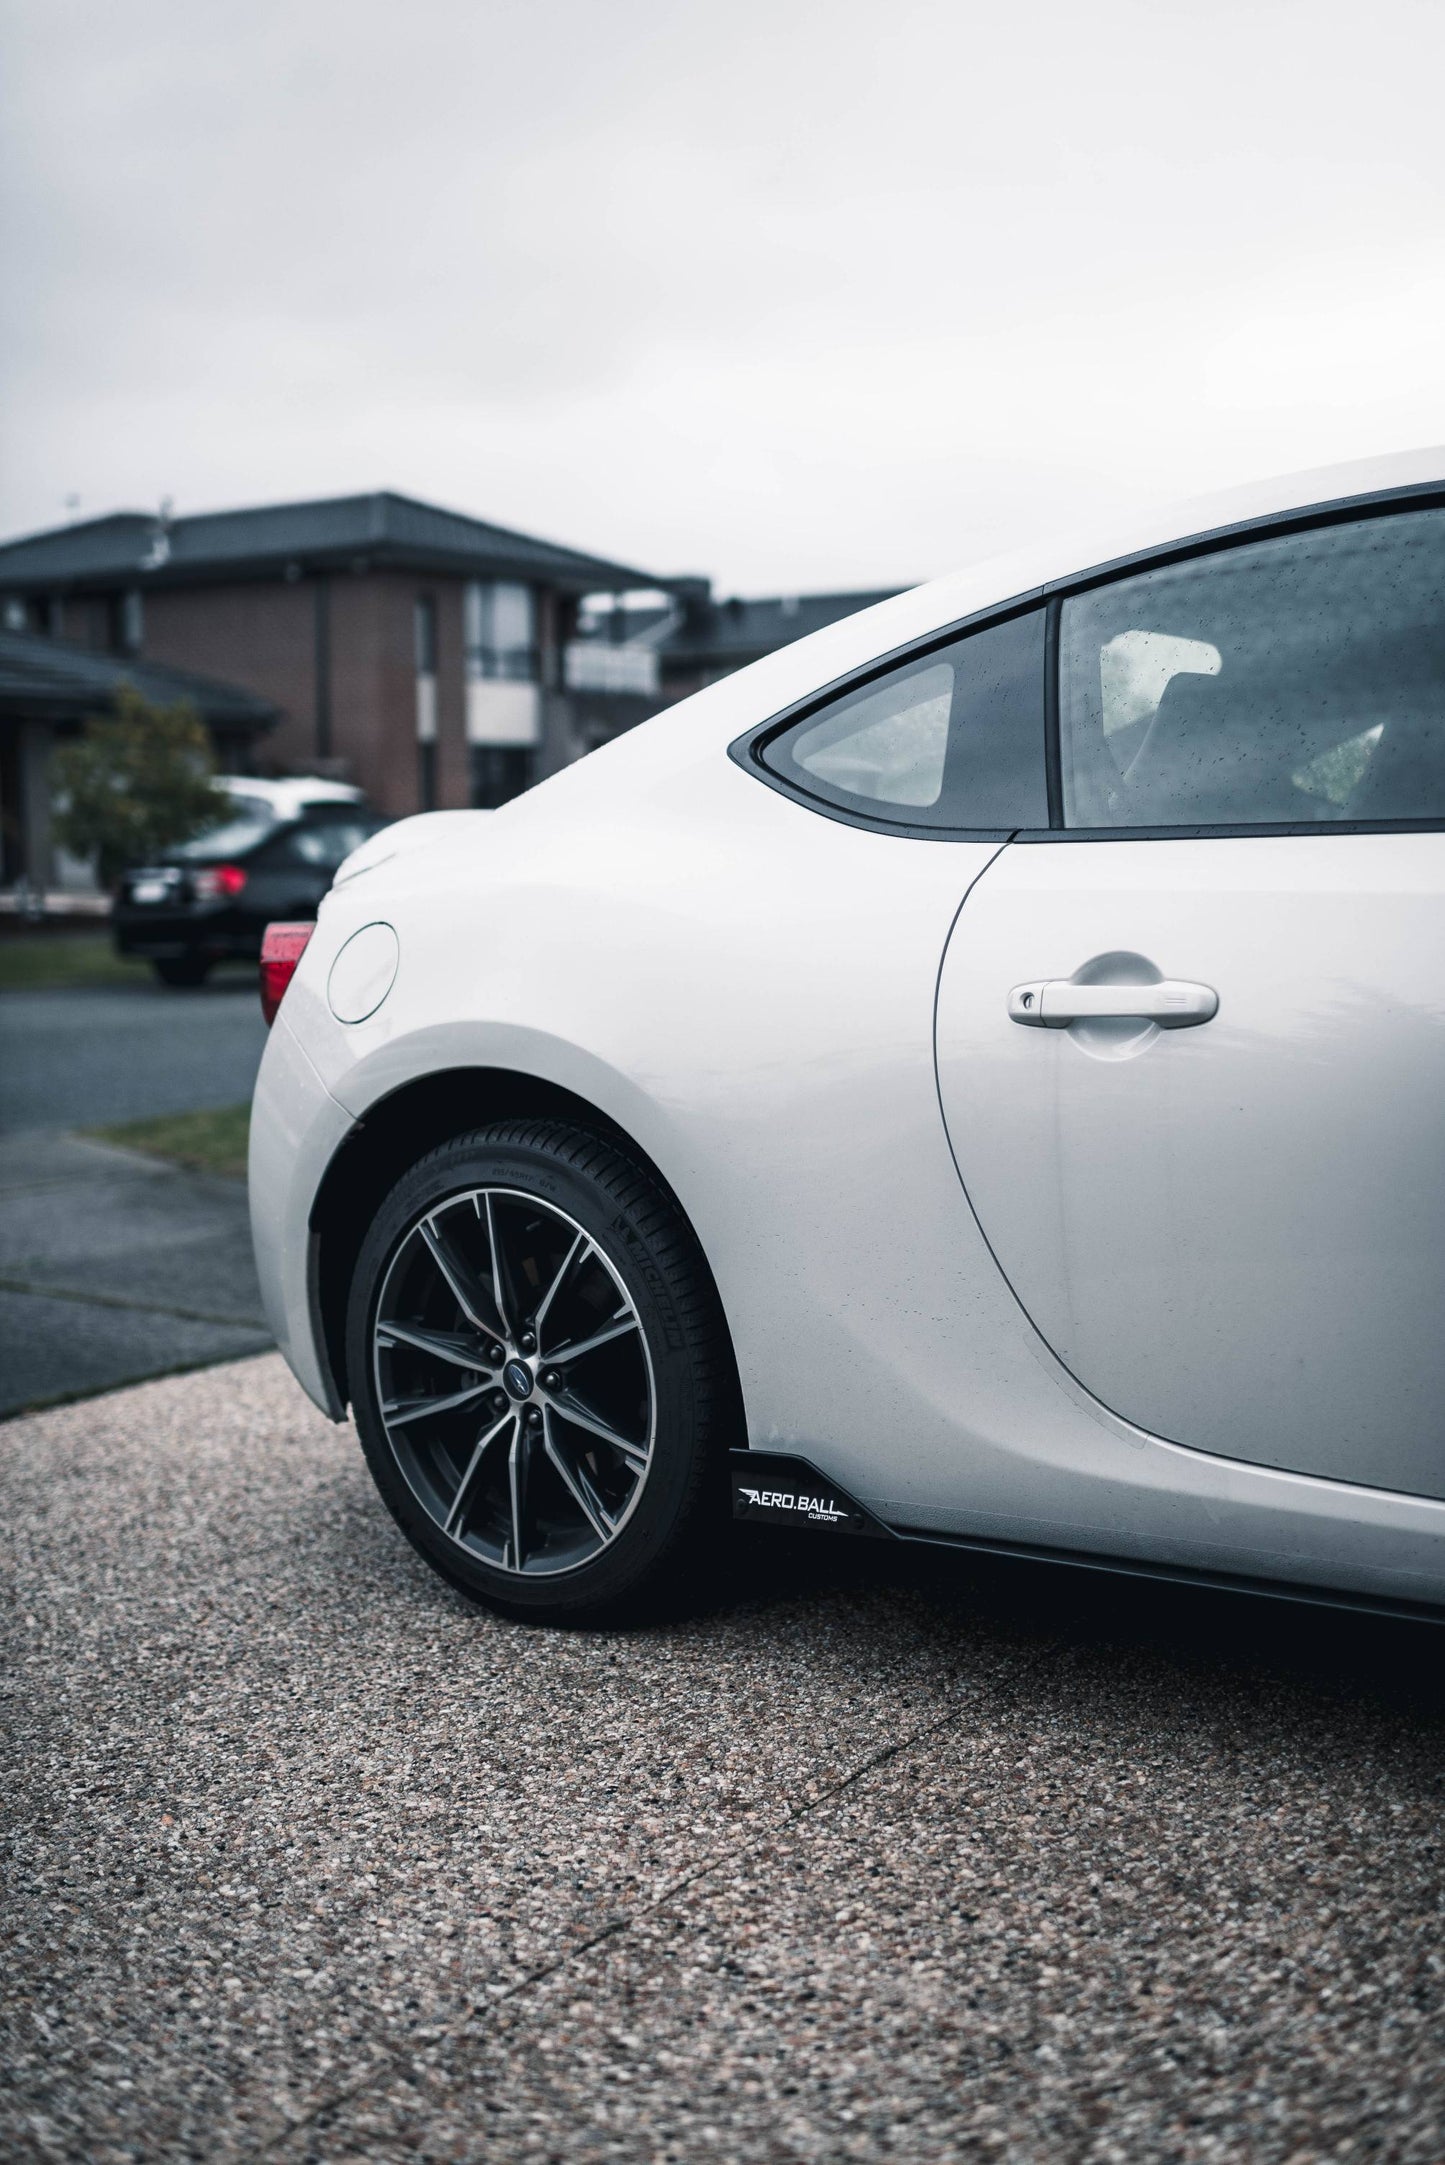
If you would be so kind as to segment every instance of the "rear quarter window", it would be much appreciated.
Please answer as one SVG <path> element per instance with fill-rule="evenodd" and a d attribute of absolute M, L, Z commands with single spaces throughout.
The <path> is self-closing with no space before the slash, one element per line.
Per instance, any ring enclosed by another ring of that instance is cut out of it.
<path fill-rule="evenodd" d="M 765 742 L 760 757 L 767 770 L 801 794 L 854 816 L 896 829 L 1007 831 L 1048 825 L 1044 729 L 1044 614 L 1038 609 L 971 633 L 838 696 Z"/>

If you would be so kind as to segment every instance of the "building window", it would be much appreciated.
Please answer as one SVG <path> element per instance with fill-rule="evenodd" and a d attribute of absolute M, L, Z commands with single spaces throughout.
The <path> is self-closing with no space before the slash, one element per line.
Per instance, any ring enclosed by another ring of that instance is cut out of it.
<path fill-rule="evenodd" d="M 473 803 L 496 804 L 526 787 L 531 778 L 531 751 L 541 742 L 542 704 L 538 673 L 537 614 L 533 590 L 515 582 L 469 582 L 464 593 L 464 636 L 466 671 L 466 735 L 475 756 L 477 749 L 527 753 L 525 761 L 502 762 L 495 771 L 513 775 L 525 767 L 526 779 L 505 785 L 502 795 L 489 794 L 497 785 L 477 777 L 493 773 L 490 763 L 472 758 Z"/>
<path fill-rule="evenodd" d="M 139 654 L 143 641 L 143 600 L 139 590 L 132 589 L 109 597 L 109 646 L 112 652 L 128 655 Z"/>
<path fill-rule="evenodd" d="M 469 582 L 464 593 L 464 634 L 468 678 L 534 682 L 538 673 L 538 660 L 535 597 L 531 588 L 517 582 Z"/>
<path fill-rule="evenodd" d="M 414 611 L 415 685 L 415 715 L 417 740 L 420 810 L 435 810 L 437 802 L 437 649 L 436 604 L 432 596 L 419 596 Z"/>
<path fill-rule="evenodd" d="M 418 676 L 435 678 L 437 665 L 436 658 L 436 603 L 432 596 L 419 596 L 416 601 L 414 616 L 415 640 L 415 665 Z"/>
<path fill-rule="evenodd" d="M 473 743 L 469 748 L 471 803 L 476 808 L 495 808 L 518 796 L 530 786 L 533 779 L 533 752 L 530 747 Z"/>

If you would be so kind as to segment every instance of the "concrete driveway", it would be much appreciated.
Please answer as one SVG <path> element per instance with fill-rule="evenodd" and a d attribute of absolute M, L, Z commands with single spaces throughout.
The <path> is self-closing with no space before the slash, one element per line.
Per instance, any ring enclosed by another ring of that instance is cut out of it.
<path fill-rule="evenodd" d="M 249 1099 L 266 1034 L 250 975 L 201 992 L 172 992 L 144 980 L 120 989 L 0 992 L 0 1413 L 237 1355 L 269 1345 L 252 1262 L 244 1184 L 188 1172 L 63 1131 L 239 1103 Z"/>
<path fill-rule="evenodd" d="M 763 1531 L 734 1551 L 724 1588 L 689 1617 L 624 1635 L 530 1631 L 471 1610 L 416 1562 L 373 1495 L 352 1435 L 322 1421 L 271 1355 L 0 1428 L 11 1592 L 5 1733 L 8 1897 L 0 2147 L 38 2160 L 321 2159 L 900 2161 L 1419 2161 L 1445 2156 L 1441 1906 L 1445 1640 L 1433 1630 L 1021 1567 L 922 1564 L 867 1542 L 796 1548 Z"/>
<path fill-rule="evenodd" d="M 260 1308 L 244 1183 L 177 1169 L 130 1151 L 43 1130 L 0 1136 L 0 1413 L 110 1388 L 118 1383 L 257 1352 L 273 1343 Z"/>

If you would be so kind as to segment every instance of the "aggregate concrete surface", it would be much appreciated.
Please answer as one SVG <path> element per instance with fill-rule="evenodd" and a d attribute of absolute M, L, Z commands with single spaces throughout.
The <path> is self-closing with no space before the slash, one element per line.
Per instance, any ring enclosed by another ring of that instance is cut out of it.
<path fill-rule="evenodd" d="M 1421 2160 L 1445 2156 L 1440 1909 L 1445 1637 L 1435 1630 L 1048 1570 L 928 1559 L 821 1535 L 810 1549 L 761 1530 L 732 1545 L 726 1585 L 684 1616 L 632 1632 L 559 1633 L 507 1624 L 467 1607 L 412 1555 L 374 1497 L 353 1437 L 312 1413 L 273 1354 L 0 1427 L 10 1566 L 3 1831 L 8 1858 L 0 2142 L 9 2157 L 56 2159 L 874 2160 Z"/>

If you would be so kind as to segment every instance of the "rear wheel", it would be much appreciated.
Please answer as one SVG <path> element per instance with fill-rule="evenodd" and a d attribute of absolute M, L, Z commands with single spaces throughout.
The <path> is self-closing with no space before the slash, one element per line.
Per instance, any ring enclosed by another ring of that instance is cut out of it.
<path fill-rule="evenodd" d="M 359 1255 L 348 1311 L 347 1358 L 358 1429 L 377 1487 L 409 1539 L 438 1571 L 469 1593 L 511 1614 L 556 1621 L 606 1617 L 635 1607 L 674 1578 L 719 1503 L 728 1408 L 723 1379 L 729 1373 L 716 1297 L 692 1233 L 647 1172 L 603 1138 L 559 1122 L 501 1123 L 440 1146 L 400 1179 L 381 1207 Z"/>
<path fill-rule="evenodd" d="M 154 970 L 161 983 L 174 988 L 194 988 L 204 984 L 212 965 L 207 958 L 197 955 L 185 955 L 178 957 L 156 959 L 153 963 Z"/>

